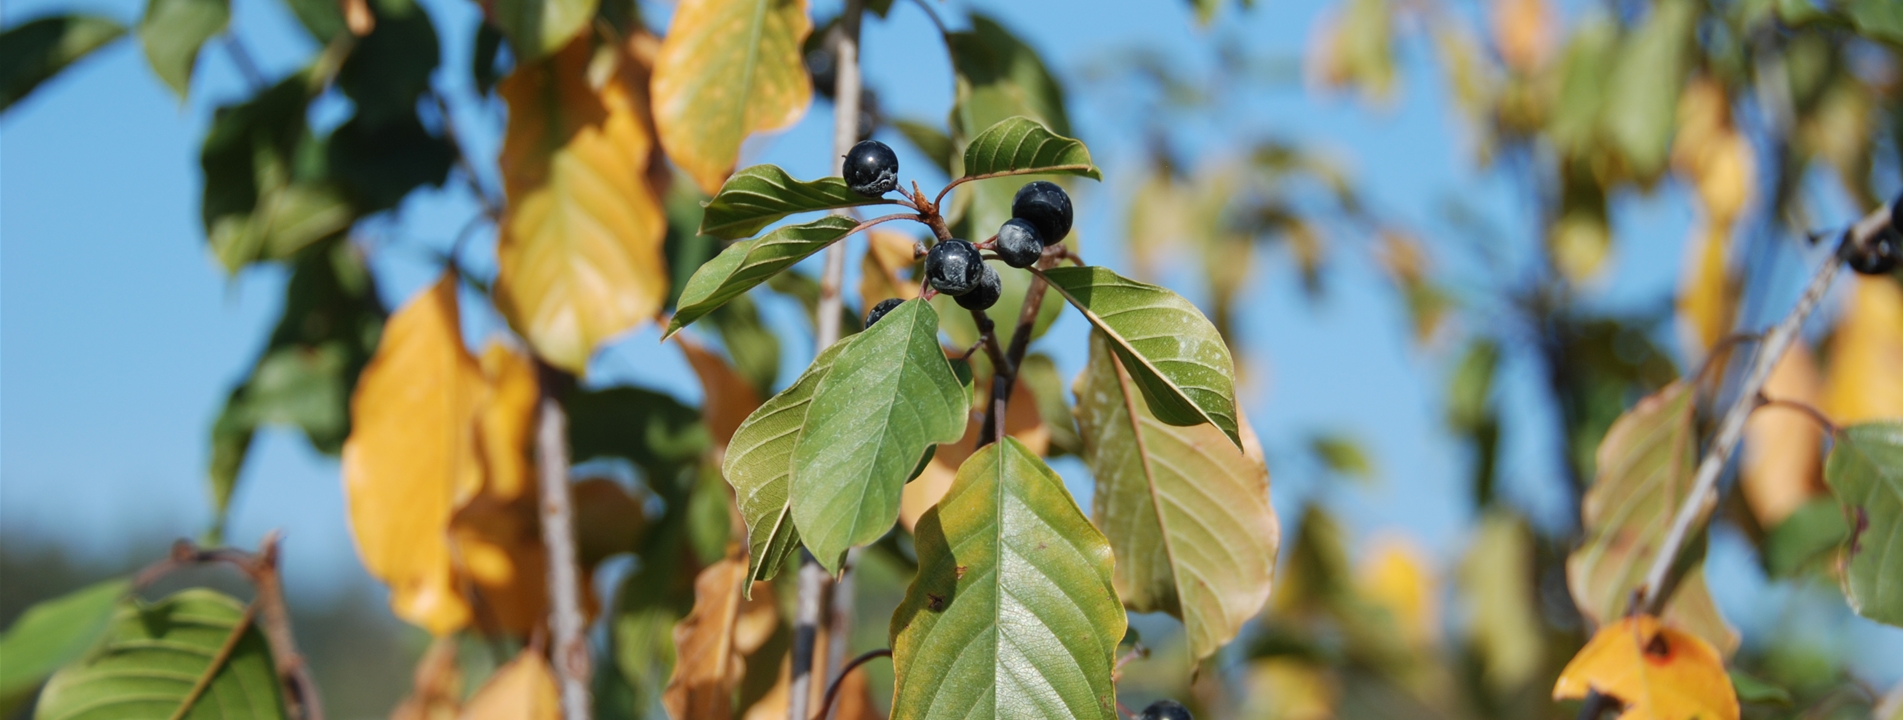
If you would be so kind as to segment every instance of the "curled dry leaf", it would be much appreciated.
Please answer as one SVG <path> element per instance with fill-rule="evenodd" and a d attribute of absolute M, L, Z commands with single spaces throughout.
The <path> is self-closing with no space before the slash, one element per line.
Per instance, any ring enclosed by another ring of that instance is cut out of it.
<path fill-rule="evenodd" d="M 1879 276 L 1855 276 L 1853 290 L 1847 297 L 1847 308 L 1831 341 L 1823 408 L 1837 424 L 1844 425 L 1882 418 L 1903 418 L 1903 373 L 1896 370 L 1903 367 L 1903 286 L 1891 278 Z"/>
<path fill-rule="evenodd" d="M 524 650 L 514 659 L 496 670 L 482 687 L 471 697 L 459 720 L 559 720 L 561 716 L 558 691 L 552 669 L 537 649 L 531 648 Z"/>
<path fill-rule="evenodd" d="M 734 553 L 702 570 L 695 583 L 695 604 L 689 615 L 676 625 L 673 633 L 677 658 L 662 700 L 672 718 L 724 718 L 732 716 L 733 695 L 746 671 L 745 657 L 758 650 L 771 637 L 779 622 L 775 594 L 767 587 L 756 588 L 751 600 L 742 596 L 748 584 L 748 567 L 744 556 L 736 546 Z"/>
<path fill-rule="evenodd" d="M 1620 720 L 1736 720 L 1741 715 L 1738 700 L 1717 650 L 1696 636 L 1661 624 L 1657 618 L 1642 615 L 1629 617 L 1602 627 L 1561 673 L 1553 692 L 1554 699 L 1583 699 L 1590 690 L 1612 696 L 1625 704 Z"/>

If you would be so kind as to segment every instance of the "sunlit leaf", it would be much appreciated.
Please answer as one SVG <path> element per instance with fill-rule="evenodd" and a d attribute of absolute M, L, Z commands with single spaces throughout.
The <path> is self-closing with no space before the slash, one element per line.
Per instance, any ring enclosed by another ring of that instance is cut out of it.
<path fill-rule="evenodd" d="M 1554 699 L 1583 699 L 1590 690 L 1616 698 L 1626 706 L 1620 720 L 1736 720 L 1740 714 L 1738 701 L 1718 651 L 1697 636 L 1662 625 L 1657 618 L 1642 615 L 1625 618 L 1602 627 L 1563 670 L 1553 691 Z"/>
<path fill-rule="evenodd" d="M 695 602 L 692 611 L 673 630 L 677 661 L 662 699 L 672 718 L 725 718 L 733 715 L 733 695 L 746 671 L 745 657 L 760 648 L 780 622 L 775 597 L 771 592 L 745 593 L 751 583 L 747 566 L 736 557 L 728 557 L 702 570 L 695 584 Z"/>
<path fill-rule="evenodd" d="M 127 29 L 107 17 L 76 13 L 43 17 L 16 24 L 0 34 L 0 79 L 0 111 L 4 111 L 29 95 L 37 86 L 97 49 L 123 36 Z"/>
<path fill-rule="evenodd" d="M 1903 285 L 1890 278 L 1857 276 L 1847 300 L 1848 306 L 1830 343 L 1822 408 L 1840 425 L 1872 420 L 1903 417 L 1903 374 L 1896 371 L 1903 363 Z"/>
<path fill-rule="evenodd" d="M 480 366 L 462 344 L 454 276 L 447 275 L 392 315 L 376 353 L 360 379 L 351 403 L 352 431 L 343 449 L 342 466 L 347 506 L 356 547 L 368 573 L 391 586 L 391 605 L 396 615 L 441 636 L 467 625 L 472 613 L 453 575 L 448 528 L 455 498 L 482 486 L 482 473 L 474 426 L 486 386 Z"/>
<path fill-rule="evenodd" d="M 850 337 L 822 351 L 796 382 L 761 405 L 734 431 L 721 472 L 733 487 L 740 513 L 748 529 L 749 577 L 758 581 L 772 578 L 799 543 L 788 500 L 793 451 L 815 390 L 846 346 L 858 336 Z"/>
<path fill-rule="evenodd" d="M 1483 664 L 1483 678 L 1496 693 L 1511 692 L 1538 677 L 1545 658 L 1546 636 L 1537 599 L 1537 573 L 1534 538 L 1526 523 L 1508 512 L 1498 510 L 1487 512 L 1470 542 L 1460 568 L 1461 593 L 1470 612 L 1468 634 Z"/>
<path fill-rule="evenodd" d="M 1213 325 L 1192 303 L 1166 288 L 1133 281 L 1101 267 L 1065 267 L 1043 271 L 1053 287 L 1082 312 L 1110 341 L 1110 346 L 1142 394 L 1151 413 L 1161 422 L 1181 427 L 1211 422 L 1241 448 L 1234 393 L 1234 366 L 1228 348 Z"/>
<path fill-rule="evenodd" d="M 668 272 L 661 253 L 666 221 L 658 196 L 648 184 L 647 171 L 654 140 L 647 125 L 646 72 L 631 54 L 617 54 L 613 73 L 598 90 L 589 83 L 590 41 L 581 37 L 559 53 L 538 63 L 521 65 L 498 86 L 511 111 L 500 160 L 508 202 L 497 249 L 498 274 L 495 286 L 496 306 L 543 360 L 572 373 L 582 374 L 596 346 L 655 317 L 667 296 Z"/>
<path fill-rule="evenodd" d="M 154 71 L 181 100 L 187 96 L 200 50 L 207 41 L 225 30 L 230 16 L 229 0 L 149 0 L 137 30 L 149 64 Z"/>
<path fill-rule="evenodd" d="M 1675 120 L 1680 90 L 1685 78 L 1694 41 L 1693 33 L 1700 5 L 1689 0 L 1665 0 L 1654 4 L 1644 22 L 1626 39 L 1609 71 L 1606 103 L 1602 120 L 1606 134 L 1620 151 L 1631 175 L 1647 182 L 1664 169 Z M 1597 72 L 1608 72 L 1603 66 Z"/>
<path fill-rule="evenodd" d="M 0 667 L 0 715 L 11 716 L 18 707 L 32 696 L 33 691 L 56 669 L 76 659 L 93 647 L 107 627 L 117 605 L 130 589 L 130 583 L 121 577 L 97 583 L 35 604 L 27 608 L 0 637 L 0 657 L 8 658 Z"/>
<path fill-rule="evenodd" d="M 970 179 L 1029 174 L 1066 174 L 1101 179 L 1101 175 L 1091 161 L 1088 149 L 1079 141 L 1055 134 L 1035 120 L 1022 116 L 1015 116 L 995 123 L 969 141 L 964 150 L 962 176 Z"/>
<path fill-rule="evenodd" d="M 1826 492 L 1821 475 L 1824 431 L 1815 418 L 1787 407 L 1770 406 L 1755 410 L 1747 420 L 1744 451 L 1739 487 L 1761 527 L 1776 527 L 1809 500 Z M 1813 406 L 1819 402 L 1821 387 L 1818 368 L 1808 347 L 1799 342 L 1787 351 L 1774 367 L 1763 391 L 1766 397 Z"/>
<path fill-rule="evenodd" d="M 1083 456 L 1097 482 L 1092 517 L 1117 552 L 1116 589 L 1127 607 L 1136 612 L 1166 612 L 1184 621 L 1192 662 L 1208 658 L 1231 640 L 1268 599 L 1280 532 L 1269 499 L 1268 471 L 1250 432 L 1245 429 L 1244 452 L 1212 425 L 1172 426 L 1158 421 L 1141 401 L 1131 378 L 1118 363 L 1102 333 L 1092 333 L 1090 361 L 1077 383 L 1078 417 L 1085 447 Z"/>
<path fill-rule="evenodd" d="M 1634 589 L 1640 587 L 1678 508 L 1689 499 L 1699 444 L 1694 425 L 1695 399 L 1692 387 L 1681 380 L 1640 401 L 1610 427 L 1598 449 L 1598 474 L 1582 499 L 1581 512 L 1586 541 L 1567 558 L 1568 586 L 1583 615 L 1602 626 L 1626 615 Z M 1663 613 L 1667 622 L 1700 634 L 1703 639 L 1727 653 L 1737 645 L 1737 637 L 1718 614 L 1697 566 L 1682 579 Z"/>
<path fill-rule="evenodd" d="M 675 339 L 702 385 L 704 396 L 702 411 L 710 434 L 716 445 L 724 447 L 728 445 L 740 424 L 761 405 L 761 400 L 750 384 L 738 375 L 724 359 L 710 349 L 683 335 L 675 335 Z"/>
<path fill-rule="evenodd" d="M 278 675 L 265 636 L 253 623 L 251 614 L 236 600 L 208 589 L 192 588 L 151 604 L 133 597 L 118 604 L 101 641 L 86 657 L 54 674 L 41 693 L 34 715 L 37 720 L 96 718 L 169 717 L 196 720 L 237 717 L 260 720 L 284 718 Z"/>
<path fill-rule="evenodd" d="M 669 157 L 691 176 L 704 193 L 715 193 L 735 167 L 742 141 L 751 134 L 787 128 L 803 114 L 811 101 L 812 88 L 799 51 L 811 28 L 805 0 L 684 0 L 676 5 L 656 63 L 653 81 L 654 115 L 660 139 Z"/>
<path fill-rule="evenodd" d="M 754 165 L 733 174 L 706 205 L 699 230 L 700 234 L 727 239 L 747 238 L 770 224 L 793 214 L 873 204 L 881 201 L 851 192 L 841 178 L 829 177 L 807 182 L 795 180 L 779 167 L 772 165 Z"/>
<path fill-rule="evenodd" d="M 526 648 L 513 659 L 496 670 L 469 700 L 459 720 L 558 720 L 562 717 L 559 694 L 553 671 L 538 648 Z"/>
<path fill-rule="evenodd" d="M 529 63 L 560 51 L 595 18 L 599 0 L 495 0 L 494 4 L 485 6 L 489 18 L 509 41 L 509 47 L 516 55 L 518 63 Z"/>
<path fill-rule="evenodd" d="M 955 375 L 938 341 L 938 315 L 926 302 L 913 300 L 896 307 L 877 324 L 856 337 L 817 386 L 793 454 L 790 486 L 793 519 L 805 544 L 826 568 L 836 569 L 848 547 L 872 543 L 892 527 L 898 516 L 903 486 L 933 444 L 955 442 L 963 432 L 970 405 L 970 388 Z"/>
<path fill-rule="evenodd" d="M 1530 73 L 1541 68 L 1553 53 L 1555 40 L 1553 10 L 1547 0 L 1497 0 L 1491 4 L 1491 18 L 1492 39 L 1506 65 L 1518 72 Z"/>
<path fill-rule="evenodd" d="M 964 435 L 957 442 L 938 445 L 921 472 L 905 485 L 901 499 L 900 522 L 908 531 L 914 530 L 920 518 L 941 500 L 953 483 L 958 469 L 976 449 L 978 436 L 981 431 L 980 416 L 989 402 L 989 379 L 974 386 L 974 401 L 981 406 L 970 412 Z M 1020 378 L 1005 406 L 1005 433 L 1015 438 L 1034 454 L 1043 456 L 1049 448 L 1049 434 L 1030 388 Z"/>
<path fill-rule="evenodd" d="M 1827 555 L 1834 566 L 1835 552 L 1848 536 L 1849 527 L 1840 503 L 1833 497 L 1827 495 L 1810 499 L 1766 532 L 1761 544 L 1761 559 L 1766 572 L 1771 578 L 1789 578 L 1807 570 L 1822 567 Z"/>
<path fill-rule="evenodd" d="M 916 534 L 920 568 L 890 624 L 897 683 L 893 705 L 894 720 L 918 718 L 1118 718 L 1111 676 L 1113 655 L 1127 623 L 1112 583 L 1113 555 L 1110 545 L 1086 519 L 1058 477 L 1018 441 L 1006 437 L 968 458 L 947 496 L 920 521 Z"/>
<path fill-rule="evenodd" d="M 1437 582 L 1421 551 L 1405 540 L 1390 537 L 1380 539 L 1357 565 L 1354 581 L 1357 594 L 1372 607 L 1383 611 L 1392 620 L 1397 640 L 1409 648 L 1418 649 L 1430 648 L 1439 635 L 1440 609 Z"/>
<path fill-rule="evenodd" d="M 1903 562 L 1903 535 L 1894 530 L 1903 522 L 1903 422 L 1891 421 L 1855 425 L 1840 432 L 1826 465 L 1825 478 L 1841 504 L 1851 526 L 1840 563 L 1844 588 L 1850 606 L 1864 617 L 1903 627 Z"/>
<path fill-rule="evenodd" d="M 678 307 L 666 331 L 670 335 L 755 286 L 842 238 L 857 224 L 853 219 L 837 216 L 829 216 L 806 224 L 785 226 L 759 238 L 733 243 L 694 273 L 683 290 Z"/>
<path fill-rule="evenodd" d="M 489 632 L 501 631 L 525 637 L 541 627 L 547 618 L 547 551 L 542 541 L 537 477 L 532 463 L 534 426 L 540 389 L 533 360 L 497 343 L 490 344 L 480 359 L 485 385 L 474 423 L 482 466 L 480 484 L 457 488 L 450 524 L 453 556 L 459 577 L 470 584 L 486 610 L 475 619 L 500 625 L 484 629 Z M 592 592 L 583 595 L 592 602 Z"/>

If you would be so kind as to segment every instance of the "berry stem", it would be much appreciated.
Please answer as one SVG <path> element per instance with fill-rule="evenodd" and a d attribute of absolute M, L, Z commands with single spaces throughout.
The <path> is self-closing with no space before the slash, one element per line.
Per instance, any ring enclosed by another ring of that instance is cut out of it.
<path fill-rule="evenodd" d="M 981 448 L 996 441 L 1002 434 L 1003 418 L 1008 411 L 1008 401 L 1014 389 L 1018 371 L 1026 355 L 1035 323 L 1040 313 L 1047 283 L 1041 274 L 1034 272 L 1020 310 L 1019 319 L 1002 362 L 996 362 L 988 409 L 984 415 L 976 448 Z M 1050 255 L 1046 255 L 1036 266 L 1042 268 L 1052 265 Z"/>
<path fill-rule="evenodd" d="M 1007 365 L 1006 355 L 995 333 L 995 325 L 985 311 L 977 310 L 969 310 L 973 319 L 979 330 L 981 335 L 979 343 L 983 346 L 993 366 L 994 378 L 1005 373 L 1007 367 L 1015 367 Z"/>

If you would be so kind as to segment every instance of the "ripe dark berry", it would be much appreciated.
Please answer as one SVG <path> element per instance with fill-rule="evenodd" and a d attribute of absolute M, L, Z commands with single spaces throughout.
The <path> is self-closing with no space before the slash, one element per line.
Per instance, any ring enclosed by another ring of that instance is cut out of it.
<path fill-rule="evenodd" d="M 1140 715 L 1139 720 L 1193 720 L 1187 708 L 1174 700 L 1164 699 L 1155 702 L 1144 709 Z"/>
<path fill-rule="evenodd" d="M 904 301 L 898 298 L 890 298 L 882 301 L 875 305 L 866 315 L 864 326 L 869 329 L 892 310 L 901 305 Z"/>
<path fill-rule="evenodd" d="M 851 191 L 863 196 L 878 197 L 896 188 L 898 181 L 898 160 L 890 147 L 881 142 L 869 140 L 856 144 L 847 154 L 843 166 L 843 177 Z"/>
<path fill-rule="evenodd" d="M 1028 268 L 1037 261 L 1044 248 L 1042 236 L 1034 225 L 1028 221 L 1020 218 L 1013 218 L 1002 225 L 997 234 L 995 248 L 999 257 L 1013 268 Z"/>
<path fill-rule="evenodd" d="M 1072 226 L 1073 212 L 1071 200 L 1065 191 L 1056 184 L 1045 181 L 1034 181 L 1023 186 L 1016 194 L 1012 208 L 1013 217 L 1028 221 L 1037 228 L 1045 245 L 1058 244 L 1066 237 Z"/>
<path fill-rule="evenodd" d="M 1851 249 L 1845 259 L 1852 269 L 1861 274 L 1870 275 L 1884 275 L 1894 270 L 1903 258 L 1903 234 L 1893 227 L 1887 227 L 1880 230 L 1871 238 L 1867 247 Z"/>
<path fill-rule="evenodd" d="M 970 292 L 979 285 L 984 275 L 985 267 L 979 252 L 973 244 L 961 239 L 950 239 L 934 245 L 927 254 L 925 265 L 926 278 L 931 287 L 947 295 L 960 296 Z"/>
<path fill-rule="evenodd" d="M 1002 287 L 1001 278 L 994 268 L 988 265 L 982 265 L 983 269 L 980 281 L 969 293 L 955 297 L 956 302 L 966 309 L 983 311 L 993 306 L 1000 298 Z"/>

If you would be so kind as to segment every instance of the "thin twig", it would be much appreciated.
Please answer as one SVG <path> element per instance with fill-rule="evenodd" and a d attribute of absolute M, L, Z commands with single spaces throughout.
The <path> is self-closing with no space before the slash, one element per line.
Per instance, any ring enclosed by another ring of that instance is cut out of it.
<path fill-rule="evenodd" d="M 1761 391 L 1758 396 L 1757 406 L 1765 408 L 1780 408 L 1796 411 L 1812 420 L 1829 435 L 1837 435 L 1840 428 L 1824 413 L 1819 409 L 1806 403 L 1785 399 L 1769 397 Z"/>
<path fill-rule="evenodd" d="M 1639 589 L 1642 598 L 1637 608 L 1648 614 L 1658 615 L 1671 595 L 1670 574 L 1687 544 L 1693 525 L 1701 522 L 1706 508 L 1717 502 L 1717 480 L 1742 437 L 1745 421 L 1776 364 L 1796 338 L 1804 322 L 1826 293 L 1843 263 L 1842 259 L 1849 248 L 1868 242 L 1889 222 L 1889 208 L 1885 206 L 1867 216 L 1844 235 L 1839 251 L 1815 272 L 1791 312 L 1763 337 L 1735 400 L 1722 417 L 1714 440 L 1701 460 L 1685 503 L 1677 511 L 1667 534 L 1652 562 Z"/>
<path fill-rule="evenodd" d="M 869 228 L 880 224 L 897 220 L 909 219 L 926 222 L 921 216 L 915 213 L 899 213 L 877 217 L 863 221 L 849 230 L 841 239 Z M 830 247 L 840 247 L 837 243 Z"/>
<path fill-rule="evenodd" d="M 997 440 L 1003 434 L 1009 399 L 1014 389 L 1018 371 L 1022 366 L 1044 298 L 1047 282 L 1042 273 L 1033 273 L 1004 361 L 994 371 L 989 404 L 982 422 L 977 447 L 981 448 Z M 1035 267 L 1048 267 L 1056 257 L 1048 252 Z"/>
<path fill-rule="evenodd" d="M 842 668 L 833 678 L 828 687 L 819 710 L 819 714 L 814 715 L 812 720 L 824 720 L 830 715 L 832 707 L 842 686 L 845 676 L 862 665 L 874 659 L 891 656 L 893 652 L 885 647 L 867 652 L 856 657 Z"/>
<path fill-rule="evenodd" d="M 948 37 L 950 33 L 943 21 L 933 8 L 929 4 L 926 0 L 915 0 L 915 4 L 921 8 L 927 15 L 930 19 L 932 23 L 943 37 Z"/>
<path fill-rule="evenodd" d="M 590 687 L 592 676 L 581 595 L 581 587 L 568 474 L 567 420 L 560 399 L 571 380 L 565 373 L 538 362 L 540 393 L 537 416 L 536 445 L 537 478 L 540 498 L 541 533 L 548 555 L 548 591 L 551 605 L 549 624 L 552 635 L 551 664 L 557 678 L 564 720 L 589 720 L 592 710 Z"/>
<path fill-rule="evenodd" d="M 984 311 L 976 310 L 969 310 L 971 315 L 981 335 L 979 343 L 985 350 L 993 365 L 993 373 L 1002 373 L 1012 370 L 1014 366 L 1009 365 L 1003 348 L 995 332 L 995 324 Z"/>

